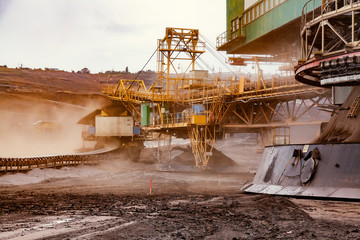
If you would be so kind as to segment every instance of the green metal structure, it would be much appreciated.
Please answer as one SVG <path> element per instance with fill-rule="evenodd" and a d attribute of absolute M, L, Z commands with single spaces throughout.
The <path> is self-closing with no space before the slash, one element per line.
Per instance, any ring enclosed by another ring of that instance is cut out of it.
<path fill-rule="evenodd" d="M 242 15 L 244 11 L 244 0 L 226 0 L 226 15 L 227 25 L 227 29 L 230 29 L 231 27 L 231 20 L 235 19 Z"/>
<path fill-rule="evenodd" d="M 300 49 L 300 41 L 299 32 L 303 7 L 309 0 L 261 0 L 244 10 L 244 0 L 227 0 L 227 30 L 217 38 L 217 47 L 219 51 L 225 51 L 229 54 L 264 54 L 279 55 Z M 313 8 L 318 8 L 322 5 L 322 0 L 316 0 L 312 2 Z"/>

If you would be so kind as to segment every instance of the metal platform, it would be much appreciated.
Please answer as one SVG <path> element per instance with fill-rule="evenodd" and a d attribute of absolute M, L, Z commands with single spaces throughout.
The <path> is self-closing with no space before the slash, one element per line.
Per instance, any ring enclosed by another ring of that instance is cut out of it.
<path fill-rule="evenodd" d="M 282 52 L 287 52 L 295 50 L 300 46 L 300 41 L 298 31 L 293 29 L 300 29 L 303 7 L 309 0 L 266 0 L 258 1 L 247 9 L 244 9 L 244 1 L 231 0 L 227 2 L 227 27 L 226 31 L 218 36 L 217 41 L 217 49 L 220 51 L 225 51 L 229 54 L 264 54 L 281 55 Z M 313 2 L 311 7 L 317 9 L 322 5 L 322 0 L 317 0 Z"/>

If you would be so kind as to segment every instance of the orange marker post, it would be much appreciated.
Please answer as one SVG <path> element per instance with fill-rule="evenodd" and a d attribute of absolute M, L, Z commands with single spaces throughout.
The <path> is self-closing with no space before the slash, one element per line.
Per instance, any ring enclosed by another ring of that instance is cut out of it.
<path fill-rule="evenodd" d="M 220 185 L 220 181 L 221 177 L 219 173 L 218 175 L 218 185 Z"/>
<path fill-rule="evenodd" d="M 150 180 L 150 190 L 149 195 L 151 195 L 152 191 L 152 180 Z"/>

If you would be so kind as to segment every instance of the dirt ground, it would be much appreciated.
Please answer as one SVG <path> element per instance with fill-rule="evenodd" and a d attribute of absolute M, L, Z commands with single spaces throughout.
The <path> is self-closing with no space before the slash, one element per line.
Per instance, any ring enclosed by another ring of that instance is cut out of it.
<path fill-rule="evenodd" d="M 4 175 L 0 177 L 0 239 L 360 239 L 360 202 L 352 202 L 297 199 L 275 196 L 243 194 L 240 190 L 241 186 L 252 179 L 253 175 L 248 173 L 226 172 L 160 172 L 155 164 L 131 163 L 125 160 L 105 163 L 99 166 L 82 166 L 70 168 L 34 170 L 25 174 Z M 150 179 L 152 183 L 152 193 L 150 196 Z"/>
<path fill-rule="evenodd" d="M 252 180 L 254 170 L 262 154 L 256 154 L 257 147 L 253 138 L 247 136 L 229 138 L 222 142 L 217 142 L 217 148 L 234 161 L 228 168 L 221 167 L 212 171 L 200 171 L 195 168 L 189 154 L 174 151 L 172 164 L 155 164 L 150 154 L 142 154 L 140 163 L 132 163 L 120 156 L 118 160 L 104 161 L 98 166 L 65 167 L 61 169 L 35 169 L 27 173 L 9 174 L 0 176 L 0 240 L 15 239 L 260 239 L 360 239 L 360 202 L 353 202 L 298 199 L 275 196 L 243 194 L 240 190 L 241 186 Z M 66 84 L 74 77 L 70 73 L 32 72 L 28 70 L 14 71 L 6 69 L 0 76 L 2 83 L 0 91 L 0 118 L 2 125 L 0 129 L 0 154 L 21 154 L 20 150 L 25 150 L 24 154 L 29 154 L 30 150 L 35 151 L 33 138 L 24 137 L 25 130 L 38 120 L 49 120 L 64 123 L 64 128 L 77 136 L 66 134 L 61 143 L 56 142 L 56 150 L 67 143 L 73 148 L 77 142 L 72 142 L 80 134 L 72 127 L 79 118 L 94 110 L 100 102 L 99 98 L 73 94 L 98 90 L 98 84 L 89 84 L 94 81 L 91 76 L 78 76 L 83 85 L 68 89 L 72 84 Z M 41 144 L 41 154 L 46 154 L 45 150 L 53 153 L 53 146 Z M 56 94 L 47 93 L 49 86 Z M 38 73 L 45 77 L 38 80 Z M 152 185 L 152 191 L 150 196 L 150 180 Z M 69 151 L 66 147 L 60 151 Z M 47 88 L 43 91 L 45 83 Z"/>

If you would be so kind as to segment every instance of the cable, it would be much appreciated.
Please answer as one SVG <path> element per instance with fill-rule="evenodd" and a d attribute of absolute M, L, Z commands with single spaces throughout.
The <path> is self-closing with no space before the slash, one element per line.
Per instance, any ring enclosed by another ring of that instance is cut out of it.
<path fill-rule="evenodd" d="M 229 66 L 224 64 L 218 57 L 219 56 L 221 56 L 226 64 L 228 61 L 228 59 L 226 55 L 220 51 L 217 51 L 217 49 L 213 43 L 204 35 L 200 33 L 201 38 L 203 38 L 208 44 L 211 48 L 206 48 L 210 51 L 211 51 L 214 56 L 215 57 L 225 66 L 228 68 Z M 237 71 L 238 69 L 235 67 L 231 65 L 230 66 L 232 69 L 233 67 L 233 71 Z M 248 71 L 241 67 L 239 67 L 243 70 L 247 72 L 249 72 Z"/>
<path fill-rule="evenodd" d="M 208 38 L 202 34 L 200 34 L 201 39 L 207 43 L 206 45 L 206 49 L 215 57 L 217 61 L 219 61 L 222 65 L 224 67 L 233 75 L 236 75 L 235 71 L 236 72 L 238 72 L 238 69 L 233 66 L 226 64 L 227 60 L 227 57 L 222 53 L 218 51 L 217 50 L 216 48 Z M 241 67 L 239 68 L 245 72 L 249 73 L 249 71 L 245 70 L 245 69 Z M 222 58 L 224 59 L 221 59 Z"/>
<path fill-rule="evenodd" d="M 142 73 L 144 69 L 147 65 L 158 50 L 159 49 L 159 45 L 145 64 L 142 69 L 141 69 L 133 80 L 138 80 L 137 79 L 141 73 Z M 135 81 L 132 81 L 130 85 L 129 84 L 129 88 L 131 88 L 134 82 Z"/>
<path fill-rule="evenodd" d="M 157 47 L 153 54 L 151 56 L 141 70 L 139 71 L 134 80 L 137 80 L 138 76 L 142 73 L 144 69 L 150 61 L 157 51 L 158 51 L 159 47 Z"/>

